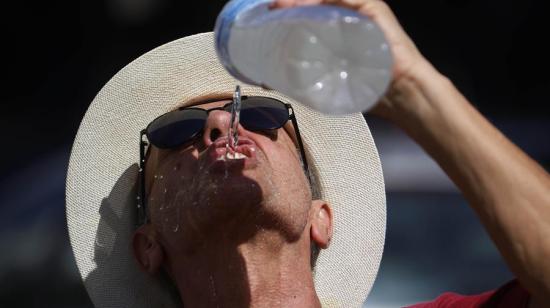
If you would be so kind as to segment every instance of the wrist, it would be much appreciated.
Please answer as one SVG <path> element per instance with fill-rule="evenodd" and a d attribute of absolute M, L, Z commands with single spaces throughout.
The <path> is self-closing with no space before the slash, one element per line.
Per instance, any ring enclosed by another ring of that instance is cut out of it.
<path fill-rule="evenodd" d="M 405 129 L 408 127 L 417 125 L 419 121 L 424 121 L 440 109 L 441 98 L 449 94 L 453 86 L 449 79 L 436 70 L 427 60 L 422 59 L 408 70 L 404 72 L 397 78 L 393 80 L 380 105 L 375 109 L 375 114 L 380 115 L 397 125 Z"/>

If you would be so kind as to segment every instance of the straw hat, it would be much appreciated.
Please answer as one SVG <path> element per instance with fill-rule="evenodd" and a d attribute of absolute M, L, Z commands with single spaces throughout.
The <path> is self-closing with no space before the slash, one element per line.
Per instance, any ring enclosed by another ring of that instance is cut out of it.
<path fill-rule="evenodd" d="M 66 215 L 71 243 L 80 273 L 89 294 L 96 307 L 177 307 L 178 300 L 163 282 L 140 271 L 131 251 L 131 236 L 134 229 L 136 192 L 139 152 L 139 132 L 154 118 L 193 98 L 206 94 L 232 93 L 237 81 L 226 72 L 218 61 L 214 48 L 213 33 L 205 33 L 179 39 L 159 47 L 135 60 L 120 71 L 106 84 L 93 101 L 83 119 L 73 145 L 67 177 L 66 198 Z M 386 215 L 384 185 L 379 157 L 367 125 L 361 114 L 331 117 L 316 112 L 278 92 L 245 85 L 242 89 L 243 94 L 273 97 L 293 105 L 310 164 L 322 198 L 332 204 L 334 215 L 334 234 L 330 248 L 321 252 L 317 260 L 314 279 L 318 295 L 325 307 L 360 307 L 370 290 L 377 274 L 384 246 Z"/>

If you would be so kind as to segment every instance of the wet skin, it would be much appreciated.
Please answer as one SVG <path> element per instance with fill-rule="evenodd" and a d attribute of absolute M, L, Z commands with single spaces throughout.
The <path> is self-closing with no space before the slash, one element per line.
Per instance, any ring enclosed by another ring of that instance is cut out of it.
<path fill-rule="evenodd" d="M 262 132 L 251 132 L 239 125 L 238 131 L 240 143 L 236 151 L 246 155 L 244 159 L 224 160 L 230 114 L 221 110 L 210 111 L 202 136 L 176 149 L 162 150 L 153 147 L 148 158 L 146 168 L 146 184 L 148 188 L 148 203 L 153 223 L 170 249 L 192 251 L 206 238 L 220 231 L 243 240 L 256 228 L 276 227 L 288 241 L 296 240 L 306 227 L 308 211 L 311 204 L 311 196 L 306 178 L 302 170 L 298 153 L 292 139 L 285 129 Z M 222 101 L 195 106 L 207 109 L 222 106 L 229 101 Z"/>
<path fill-rule="evenodd" d="M 310 251 L 312 243 L 326 249 L 332 235 L 332 213 L 328 204 L 320 200 L 312 200 L 308 181 L 303 171 L 295 143 L 294 131 L 290 122 L 278 130 L 251 132 L 238 125 L 239 145 L 236 150 L 244 158 L 232 160 L 225 159 L 228 126 L 231 115 L 226 111 L 214 110 L 209 113 L 202 136 L 176 149 L 161 150 L 152 146 L 146 162 L 146 184 L 148 204 L 151 221 L 136 230 L 133 239 L 133 248 L 139 267 L 153 275 L 164 269 L 176 285 L 183 302 L 193 307 L 319 307 L 320 303 L 315 292 L 311 270 Z M 213 103 L 201 104 L 195 106 L 207 109 L 222 106 L 231 100 L 224 99 Z"/>

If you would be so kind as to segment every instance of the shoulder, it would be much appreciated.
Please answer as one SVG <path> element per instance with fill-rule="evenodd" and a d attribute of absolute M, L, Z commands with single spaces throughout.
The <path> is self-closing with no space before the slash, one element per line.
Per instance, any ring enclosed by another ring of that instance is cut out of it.
<path fill-rule="evenodd" d="M 528 307 L 529 293 L 515 280 L 510 282 L 497 289 L 476 295 L 462 295 L 455 293 L 447 292 L 442 294 L 433 301 L 416 304 L 408 307 L 411 308 L 507 308 Z"/>

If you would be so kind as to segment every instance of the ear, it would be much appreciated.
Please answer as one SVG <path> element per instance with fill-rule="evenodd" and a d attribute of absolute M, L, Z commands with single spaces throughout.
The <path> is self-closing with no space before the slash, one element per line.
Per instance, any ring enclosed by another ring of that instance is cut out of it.
<path fill-rule="evenodd" d="M 142 270 L 147 272 L 152 275 L 155 275 L 161 269 L 164 258 L 164 253 L 162 248 L 155 236 L 154 230 L 151 224 L 146 224 L 141 226 L 134 232 L 132 240 L 133 250 L 134 256 Z"/>
<path fill-rule="evenodd" d="M 329 246 L 333 231 L 332 218 L 333 220 L 331 207 L 329 206 L 327 202 L 320 200 L 313 200 L 310 215 L 311 224 L 310 233 L 311 240 L 316 243 L 317 246 L 323 249 L 325 249 Z"/>

